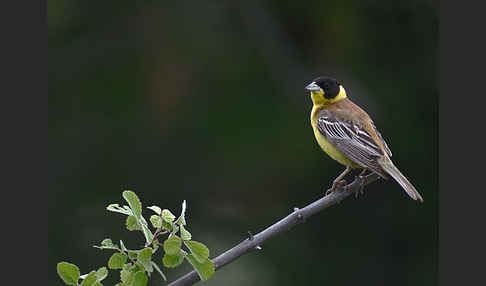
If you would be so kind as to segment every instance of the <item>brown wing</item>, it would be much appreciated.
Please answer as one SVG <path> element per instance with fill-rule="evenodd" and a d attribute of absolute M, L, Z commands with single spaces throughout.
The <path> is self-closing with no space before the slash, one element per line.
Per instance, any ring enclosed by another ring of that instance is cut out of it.
<path fill-rule="evenodd" d="M 371 120 L 371 124 L 374 130 L 380 139 L 383 144 L 385 151 L 389 157 L 392 157 L 392 153 L 388 146 L 387 145 L 387 144 L 380 133 L 374 125 L 374 124 Z"/>
<path fill-rule="evenodd" d="M 377 173 L 382 177 L 387 178 L 386 174 L 377 161 L 378 158 L 384 156 L 383 152 L 370 134 L 361 126 L 353 122 L 337 118 L 334 114 L 326 110 L 322 110 L 319 114 L 317 120 L 317 127 L 321 134 L 335 147 L 350 159 L 363 167 L 371 170 Z"/>

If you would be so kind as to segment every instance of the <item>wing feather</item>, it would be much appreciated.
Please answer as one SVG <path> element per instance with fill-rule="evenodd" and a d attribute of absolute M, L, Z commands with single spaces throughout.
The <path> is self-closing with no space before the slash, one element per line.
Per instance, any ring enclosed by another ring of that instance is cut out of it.
<path fill-rule="evenodd" d="M 326 111 L 324 111 L 319 114 L 317 121 L 317 127 L 321 134 L 334 146 L 351 160 L 365 168 L 372 170 L 386 178 L 387 176 L 377 161 L 377 158 L 385 155 L 373 138 L 362 126 L 350 121 L 340 120 L 330 113 Z M 385 152 L 391 156 L 388 147 L 385 147 Z M 383 146 L 387 146 L 385 142 Z"/>
<path fill-rule="evenodd" d="M 372 126 L 380 139 L 383 143 L 384 148 L 389 157 L 392 157 L 392 153 L 384 139 L 383 139 L 381 134 L 377 129 L 372 121 L 371 122 Z"/>

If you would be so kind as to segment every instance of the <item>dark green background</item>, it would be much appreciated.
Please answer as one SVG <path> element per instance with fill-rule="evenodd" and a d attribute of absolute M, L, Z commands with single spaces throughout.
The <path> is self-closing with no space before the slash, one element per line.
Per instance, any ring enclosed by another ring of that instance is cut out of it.
<path fill-rule="evenodd" d="M 109 203 L 122 203 L 121 192 L 125 189 L 135 190 L 146 207 L 155 204 L 179 213 L 182 200 L 187 200 L 189 228 L 195 239 L 209 245 L 212 258 L 244 239 L 248 230 L 257 233 L 291 212 L 294 207 L 302 207 L 320 198 L 343 167 L 326 156 L 316 144 L 309 120 L 311 101 L 304 87 L 317 75 L 335 76 L 344 84 L 351 99 L 366 109 L 392 150 L 395 163 L 424 196 L 424 205 L 411 200 L 395 181 L 379 181 L 369 186 L 365 195 L 356 199 L 352 197 L 265 243 L 262 252 L 249 254 L 220 270 L 204 285 L 417 285 L 437 285 L 438 267 L 438 1 L 72 1 L 48 0 L 49 82 L 49 186 L 48 265 L 49 285 L 63 285 L 56 273 L 56 262 L 65 261 L 77 264 L 83 273 L 105 265 L 111 253 L 92 248 L 104 238 L 123 239 L 129 248 L 137 248 L 143 241 L 142 234 L 123 230 L 124 217 L 104 210 Z M 171 281 L 191 268 L 187 265 L 165 271 Z M 104 285 L 113 285 L 118 273 L 112 270 Z M 163 285 L 158 276 L 149 285 Z"/>

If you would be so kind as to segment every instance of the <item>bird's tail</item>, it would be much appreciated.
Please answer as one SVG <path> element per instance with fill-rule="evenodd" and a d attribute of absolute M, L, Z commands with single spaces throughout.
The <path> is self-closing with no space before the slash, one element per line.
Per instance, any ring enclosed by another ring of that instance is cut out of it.
<path fill-rule="evenodd" d="M 382 159 L 378 161 L 381 167 L 397 181 L 400 185 L 412 199 L 417 200 L 417 199 L 421 202 L 423 202 L 423 198 L 415 188 L 409 181 L 399 170 L 392 162 L 389 158 L 383 157 Z"/>

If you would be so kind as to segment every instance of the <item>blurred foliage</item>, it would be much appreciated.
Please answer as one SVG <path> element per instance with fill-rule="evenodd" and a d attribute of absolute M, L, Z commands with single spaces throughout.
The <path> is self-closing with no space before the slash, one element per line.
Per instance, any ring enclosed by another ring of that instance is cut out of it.
<path fill-rule="evenodd" d="M 293 207 L 301 207 L 319 198 L 343 167 L 325 155 L 315 141 L 309 122 L 311 102 L 304 86 L 317 75 L 332 75 L 343 82 L 351 99 L 368 111 L 392 150 L 394 161 L 424 196 L 424 205 L 413 202 L 393 180 L 375 182 L 362 197 L 348 199 L 318 215 L 286 234 L 274 238 L 263 246 L 263 252 L 250 254 L 227 266 L 211 278 L 208 285 L 319 285 L 325 283 L 337 285 L 437 285 L 438 236 L 438 2 L 434 1 L 112 1 L 69 1 L 49 0 L 48 4 L 49 78 L 49 191 L 48 262 L 49 285 L 63 285 L 56 273 L 56 262 L 74 260 L 81 269 L 96 269 L 103 266 L 110 256 L 102 257 L 90 247 L 109 235 L 114 238 L 124 236 L 119 219 L 106 215 L 105 205 L 118 197 L 122 190 L 131 189 L 148 201 L 174 209 L 184 198 L 191 206 L 190 220 L 197 227 L 190 229 L 217 255 L 244 239 L 248 230 L 256 233 L 291 212 Z M 191 268 L 182 266 L 167 275 L 170 282 Z M 119 278 L 107 276 L 105 286 Z M 144 245 L 135 235 L 130 243 Z M 163 281 L 154 279 L 149 285 L 161 285 Z"/>

